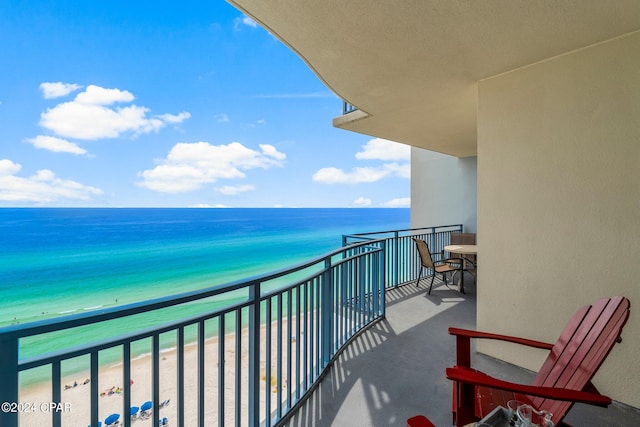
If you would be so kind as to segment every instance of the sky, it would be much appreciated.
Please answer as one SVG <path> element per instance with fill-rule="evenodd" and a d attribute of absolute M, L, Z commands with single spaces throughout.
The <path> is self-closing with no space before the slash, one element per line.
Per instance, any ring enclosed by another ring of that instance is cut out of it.
<path fill-rule="evenodd" d="M 401 144 L 334 128 L 331 120 L 342 113 L 342 101 L 315 76 L 305 63 L 279 40 L 226 2 L 215 0 L 185 2 L 147 1 L 0 1 L 0 207 L 410 207 L 410 147 Z"/>

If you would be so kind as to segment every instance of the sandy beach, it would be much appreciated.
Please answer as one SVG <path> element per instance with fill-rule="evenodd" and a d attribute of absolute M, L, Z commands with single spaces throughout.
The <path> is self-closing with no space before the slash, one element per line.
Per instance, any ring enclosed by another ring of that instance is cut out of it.
<path fill-rule="evenodd" d="M 82 427 L 90 425 L 90 383 L 84 384 L 89 377 L 88 372 L 62 378 L 62 425 L 66 427 Z M 132 425 L 139 427 L 156 425 L 152 422 L 166 418 L 168 426 L 177 426 L 177 350 L 171 349 L 162 352 L 160 356 L 160 402 L 168 402 L 157 415 L 144 419 L 137 417 L 132 420 Z M 120 414 L 120 426 L 123 420 L 122 415 L 130 412 L 124 408 L 123 381 L 123 365 L 119 364 L 108 367 L 101 367 L 99 373 L 99 420 L 105 423 L 105 418 L 112 414 Z M 219 345 L 217 337 L 205 342 L 205 415 L 206 425 L 218 425 L 218 357 Z M 196 344 L 187 344 L 184 351 L 185 363 L 184 381 L 185 393 L 185 427 L 197 426 L 197 415 L 198 353 Z M 33 403 L 34 411 L 20 414 L 20 426 L 39 427 L 51 425 L 51 411 L 43 409 L 42 405 L 51 402 L 51 392 L 49 383 L 22 390 L 20 397 L 21 403 Z M 233 425 L 236 408 L 235 396 L 236 378 L 236 338 L 234 333 L 225 337 L 225 363 L 224 367 L 225 393 L 225 425 Z M 150 354 L 131 361 L 131 406 L 139 406 L 152 399 L 152 371 Z M 269 390 L 272 410 L 276 404 L 275 383 L 276 351 L 272 348 L 272 375 L 267 385 L 265 361 L 265 327 L 263 324 L 261 336 L 261 409 L 265 406 L 266 390 Z M 243 329 L 239 359 L 241 370 L 241 399 L 242 425 L 247 425 L 248 355 L 248 331 Z M 273 338 L 277 332 L 276 321 L 271 325 Z M 283 376 L 282 381 L 285 386 L 283 393 L 285 399 L 287 379 Z M 283 336 L 286 332 L 286 322 L 283 322 Z M 291 359 L 295 360 L 295 345 Z"/>

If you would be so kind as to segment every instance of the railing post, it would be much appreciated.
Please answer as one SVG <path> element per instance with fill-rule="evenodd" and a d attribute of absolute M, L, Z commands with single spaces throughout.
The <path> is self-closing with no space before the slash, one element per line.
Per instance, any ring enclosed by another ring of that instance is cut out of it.
<path fill-rule="evenodd" d="M 17 338 L 3 338 L 0 338 L 0 378 L 2 378 L 2 385 L 0 388 L 0 403 L 2 407 L 0 411 L 0 426 L 5 427 L 18 427 L 18 413 L 17 408 L 19 388 L 18 355 L 19 342 Z"/>
<path fill-rule="evenodd" d="M 252 426 L 256 426 L 260 425 L 260 331 L 260 282 L 253 282 L 249 288 L 249 298 L 252 303 L 249 307 L 248 324 L 248 332 L 249 336 L 248 347 L 248 378 L 248 387 L 249 391 L 248 396 L 249 402 L 248 425 Z M 271 390 L 267 388 L 267 394 Z M 271 383 L 267 379 L 267 384 Z"/>
<path fill-rule="evenodd" d="M 379 293 L 378 298 L 380 298 L 380 302 L 379 305 L 380 309 L 380 313 L 379 313 L 382 317 L 386 316 L 386 295 L 385 297 L 386 287 L 385 281 L 386 275 L 386 263 L 385 263 L 387 248 L 386 242 L 382 240 L 381 245 L 382 245 L 380 254 L 379 258 L 380 262 L 380 277 L 378 282 L 379 284 Z M 396 242 L 396 249 L 397 247 L 397 240 Z"/>
<path fill-rule="evenodd" d="M 325 270 L 323 274 L 324 278 L 322 285 L 321 302 L 322 324 L 322 351 L 323 367 L 327 365 L 332 357 L 333 339 L 334 309 L 334 289 L 331 257 L 325 257 L 324 268 Z"/>
<path fill-rule="evenodd" d="M 430 251 L 433 253 L 435 250 L 436 246 L 435 242 L 436 232 L 435 227 L 431 227 L 430 230 L 430 241 L 429 245 L 430 247 Z"/>
<path fill-rule="evenodd" d="M 399 286 L 399 267 L 400 269 L 399 260 L 399 232 L 395 230 L 394 235 L 394 269 L 393 276 L 394 286 Z M 386 252 L 383 245 L 383 252 L 386 253 Z"/>

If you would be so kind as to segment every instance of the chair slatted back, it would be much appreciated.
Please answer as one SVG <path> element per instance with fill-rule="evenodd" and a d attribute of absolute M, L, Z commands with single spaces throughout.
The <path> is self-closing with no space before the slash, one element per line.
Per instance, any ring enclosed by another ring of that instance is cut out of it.
<path fill-rule="evenodd" d="M 476 233 L 469 233 L 455 232 L 451 234 L 450 241 L 452 245 L 476 245 Z M 464 255 L 459 253 L 451 252 L 448 257 L 455 258 L 462 258 L 463 256 L 475 262 L 475 255 L 471 255 L 467 254 Z"/>
<path fill-rule="evenodd" d="M 434 269 L 434 263 L 432 259 L 430 251 L 426 242 L 423 240 L 416 238 L 412 238 L 416 244 L 419 253 L 422 266 L 427 268 Z"/>
<path fill-rule="evenodd" d="M 630 303 L 628 298 L 618 297 L 600 299 L 591 306 L 584 307 L 575 313 L 554 345 L 532 384 L 538 386 L 560 387 L 576 390 L 584 390 L 592 387 L 590 382 L 615 344 L 621 340 L 620 336 L 623 327 L 628 319 Z M 552 413 L 554 421 L 562 419 L 574 403 L 546 399 L 530 396 L 533 405 Z"/>

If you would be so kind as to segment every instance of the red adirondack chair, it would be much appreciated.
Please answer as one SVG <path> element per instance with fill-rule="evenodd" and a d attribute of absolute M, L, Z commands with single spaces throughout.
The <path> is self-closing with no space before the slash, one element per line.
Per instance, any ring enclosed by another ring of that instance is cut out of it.
<path fill-rule="evenodd" d="M 555 344 L 551 344 L 520 338 L 454 328 L 449 328 L 449 333 L 456 336 L 457 356 L 457 365 L 446 369 L 446 376 L 453 381 L 453 422 L 459 427 L 483 418 L 497 406 L 506 407 L 509 400 L 515 399 L 527 403 L 540 410 L 553 414 L 552 419 L 556 426 L 563 425 L 562 420 L 576 401 L 606 407 L 611 403 L 611 399 L 599 393 L 591 381 L 616 342 L 621 342 L 621 331 L 628 318 L 630 303 L 625 297 L 613 297 L 599 300 L 592 305 L 584 307 L 577 311 L 565 327 Z M 471 338 L 482 339 L 495 339 L 549 350 L 549 354 L 531 385 L 522 385 L 497 379 L 471 368 Z"/>

